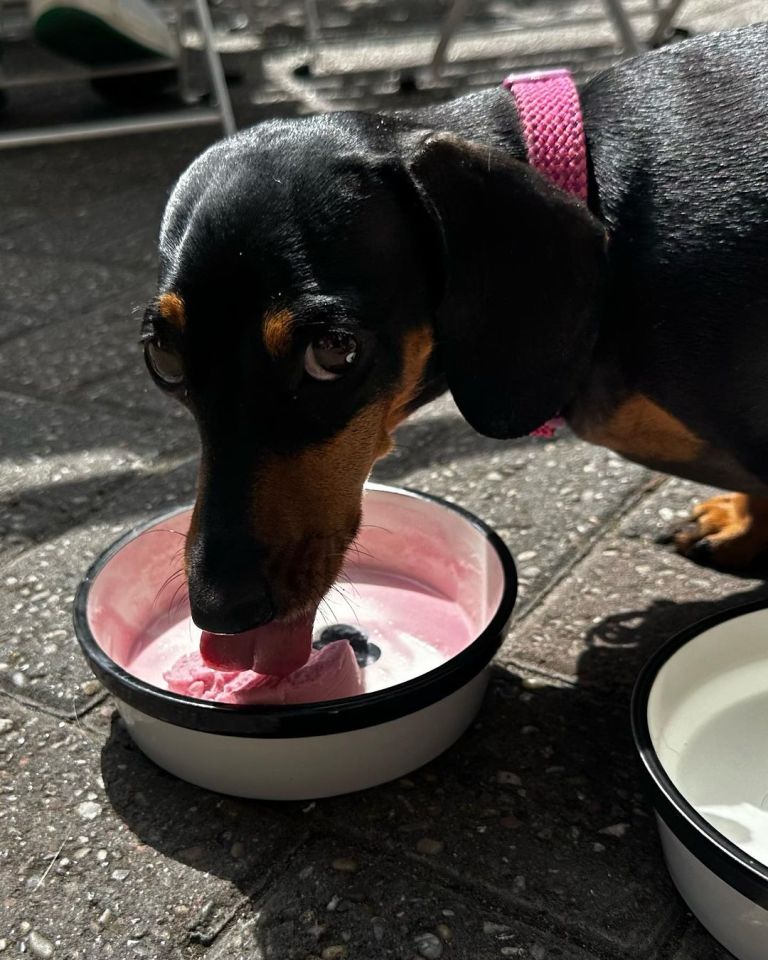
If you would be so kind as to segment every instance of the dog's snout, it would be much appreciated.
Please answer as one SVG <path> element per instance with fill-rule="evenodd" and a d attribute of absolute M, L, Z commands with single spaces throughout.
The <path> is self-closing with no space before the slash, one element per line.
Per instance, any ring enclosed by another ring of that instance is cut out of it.
<path fill-rule="evenodd" d="M 190 550 L 188 570 L 189 594 L 192 619 L 199 628 L 215 633 L 224 634 L 240 633 L 268 622 L 274 618 L 274 606 L 269 586 L 261 570 L 258 554 L 238 548 L 234 543 L 223 539 L 200 541 Z"/>

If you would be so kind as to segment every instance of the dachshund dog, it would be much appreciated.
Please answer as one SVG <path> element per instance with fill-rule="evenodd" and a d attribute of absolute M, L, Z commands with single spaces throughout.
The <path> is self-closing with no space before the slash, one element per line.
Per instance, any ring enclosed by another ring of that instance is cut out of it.
<path fill-rule="evenodd" d="M 390 450 L 392 432 L 411 411 L 448 389 L 472 428 L 494 438 L 520 438 L 559 411 L 579 436 L 657 470 L 741 492 L 708 500 L 675 536 L 679 551 L 728 569 L 750 564 L 768 545 L 768 26 L 757 26 L 679 43 L 607 69 L 580 90 L 588 159 L 588 203 L 573 198 L 530 166 L 515 101 L 500 87 L 442 104 L 387 114 L 347 112 L 259 124 L 211 147 L 183 173 L 169 200 L 161 231 L 159 289 L 145 316 L 142 336 L 148 367 L 157 385 L 190 407 L 203 443 L 198 490 L 186 554 L 192 616 L 200 627 L 223 635 L 305 615 L 334 582 L 360 521 L 362 487 L 375 461 Z"/>

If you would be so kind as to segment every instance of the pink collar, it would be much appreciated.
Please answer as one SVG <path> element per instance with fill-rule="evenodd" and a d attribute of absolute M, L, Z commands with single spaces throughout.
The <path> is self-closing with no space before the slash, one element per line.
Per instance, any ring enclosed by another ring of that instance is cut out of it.
<path fill-rule="evenodd" d="M 529 163 L 560 188 L 573 194 L 583 202 L 587 202 L 587 166 L 585 137 L 578 93 L 568 69 L 508 76 L 502 85 L 514 98 L 523 132 Z M 554 417 L 532 432 L 532 436 L 552 438 L 565 421 L 560 417 Z"/>
<path fill-rule="evenodd" d="M 568 70 L 560 69 L 552 71 L 508 76 L 503 85 L 514 97 L 525 140 L 529 163 L 559 187 L 573 194 L 583 201 L 587 201 L 587 171 L 586 148 L 582 116 L 578 93 Z"/>

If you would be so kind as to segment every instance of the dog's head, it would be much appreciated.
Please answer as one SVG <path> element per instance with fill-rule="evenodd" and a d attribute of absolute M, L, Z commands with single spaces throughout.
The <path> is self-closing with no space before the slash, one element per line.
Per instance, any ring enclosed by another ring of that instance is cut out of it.
<path fill-rule="evenodd" d="M 494 150 L 391 118 L 340 113 L 311 119 L 264 124 L 212 147 L 186 171 L 171 196 L 162 226 L 159 292 L 145 315 L 143 336 L 148 366 L 157 384 L 190 406 L 203 441 L 198 493 L 186 550 L 192 614 L 199 626 L 220 633 L 235 633 L 269 620 L 305 614 L 334 582 L 360 521 L 362 487 L 375 461 L 390 449 L 392 430 L 417 405 L 448 386 L 466 419 L 479 431 L 499 438 L 523 435 L 560 409 L 570 397 L 592 351 L 604 250 L 603 231 L 583 207 L 546 183 L 536 172 Z"/>

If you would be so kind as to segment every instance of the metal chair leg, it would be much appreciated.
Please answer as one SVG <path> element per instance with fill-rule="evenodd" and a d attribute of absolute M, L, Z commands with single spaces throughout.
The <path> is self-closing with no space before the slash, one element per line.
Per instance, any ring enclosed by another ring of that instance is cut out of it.
<path fill-rule="evenodd" d="M 659 7 L 657 17 L 657 25 L 650 39 L 650 45 L 656 47 L 666 40 L 674 20 L 685 0 L 672 0 L 664 7 Z"/>
<path fill-rule="evenodd" d="M 320 40 L 320 23 L 316 0 L 304 0 L 305 22 L 305 35 L 308 47 L 310 48 L 310 55 L 313 60 L 316 56 L 319 48 Z"/>
<path fill-rule="evenodd" d="M 644 46 L 638 39 L 630 20 L 624 9 L 620 0 L 603 0 L 604 6 L 609 17 L 612 21 L 619 37 L 624 52 L 633 56 L 643 52 Z"/>
<path fill-rule="evenodd" d="M 216 47 L 210 13 L 206 0 L 194 0 L 197 15 L 204 44 L 206 57 L 217 107 L 221 117 L 221 122 L 224 133 L 228 136 L 234 134 L 237 130 L 228 89 L 220 55 Z"/>
<path fill-rule="evenodd" d="M 438 42 L 435 49 L 431 63 L 431 69 L 433 76 L 438 77 L 443 66 L 446 53 L 454 35 L 460 26 L 465 16 L 471 0 L 454 0 L 453 4 L 444 20 Z"/>

